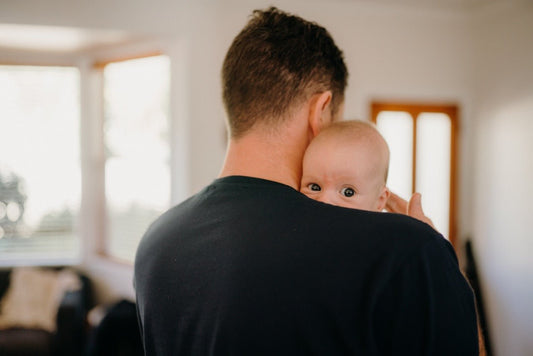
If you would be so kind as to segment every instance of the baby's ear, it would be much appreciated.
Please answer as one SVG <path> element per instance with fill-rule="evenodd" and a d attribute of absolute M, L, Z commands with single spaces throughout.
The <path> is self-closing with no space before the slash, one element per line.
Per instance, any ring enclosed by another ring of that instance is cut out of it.
<path fill-rule="evenodd" d="M 378 198 L 378 203 L 377 210 L 380 212 L 384 210 L 388 199 L 390 196 L 390 190 L 385 186 L 384 186 Z"/>

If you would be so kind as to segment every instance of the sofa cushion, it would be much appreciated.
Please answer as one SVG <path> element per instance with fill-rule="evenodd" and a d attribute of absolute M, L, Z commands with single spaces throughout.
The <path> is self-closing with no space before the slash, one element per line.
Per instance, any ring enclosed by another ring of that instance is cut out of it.
<path fill-rule="evenodd" d="M 69 290 L 75 290 L 80 288 L 80 282 L 78 276 L 72 271 L 66 269 L 58 271 L 24 267 L 13 269 L 11 276 L 9 287 L 2 299 L 1 303 L 0 322 L 0 329 L 5 329 L 15 327 L 19 327 L 39 329 L 45 330 L 51 332 L 55 332 L 56 328 L 56 317 L 61 299 L 65 292 Z"/>

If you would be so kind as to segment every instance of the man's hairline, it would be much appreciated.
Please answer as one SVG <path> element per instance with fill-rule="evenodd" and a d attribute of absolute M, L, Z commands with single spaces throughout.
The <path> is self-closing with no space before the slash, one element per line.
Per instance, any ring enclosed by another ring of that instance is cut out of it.
<path fill-rule="evenodd" d="M 229 124 L 232 119 L 228 116 L 226 118 L 230 139 L 237 141 L 238 140 L 254 131 L 259 130 L 271 134 L 283 129 L 284 125 L 294 119 L 296 113 L 301 109 L 303 104 L 309 102 L 314 96 L 322 94 L 329 91 L 332 95 L 332 101 L 333 99 L 333 90 L 330 88 L 328 89 L 318 91 L 316 90 L 307 95 L 301 95 L 301 97 L 306 99 L 297 99 L 293 101 L 297 102 L 289 106 L 285 112 L 285 113 L 276 117 L 272 116 L 262 116 L 262 120 L 254 120 L 254 124 L 236 136 L 232 131 L 231 133 L 231 125 Z M 341 109 L 344 104 L 344 93 L 341 93 L 340 97 L 340 101 L 334 111 L 333 110 L 332 104 L 330 104 L 330 112 L 332 119 L 331 123 L 336 122 L 341 122 L 342 120 Z"/>

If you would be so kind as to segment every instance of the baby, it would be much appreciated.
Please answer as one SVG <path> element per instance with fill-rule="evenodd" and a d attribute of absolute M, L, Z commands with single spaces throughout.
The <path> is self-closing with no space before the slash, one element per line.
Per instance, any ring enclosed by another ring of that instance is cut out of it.
<path fill-rule="evenodd" d="M 383 211 L 390 193 L 386 185 L 389 161 L 389 150 L 387 144 L 374 125 L 363 121 L 343 121 L 331 124 L 317 135 L 306 150 L 303 162 L 303 173 L 300 190 L 304 194 L 313 199 L 326 203 L 349 208 L 374 211 Z"/>

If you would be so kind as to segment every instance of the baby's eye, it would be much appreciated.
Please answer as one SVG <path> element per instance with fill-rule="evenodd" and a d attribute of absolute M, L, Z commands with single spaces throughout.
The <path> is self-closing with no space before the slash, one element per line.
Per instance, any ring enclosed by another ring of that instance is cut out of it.
<path fill-rule="evenodd" d="M 355 195 L 355 190 L 353 188 L 347 187 L 346 188 L 342 188 L 341 193 L 343 195 L 346 197 L 351 197 Z"/>
<path fill-rule="evenodd" d="M 308 188 L 312 191 L 321 191 L 321 187 L 317 184 L 315 183 L 310 183 L 309 185 L 308 183 Z"/>

